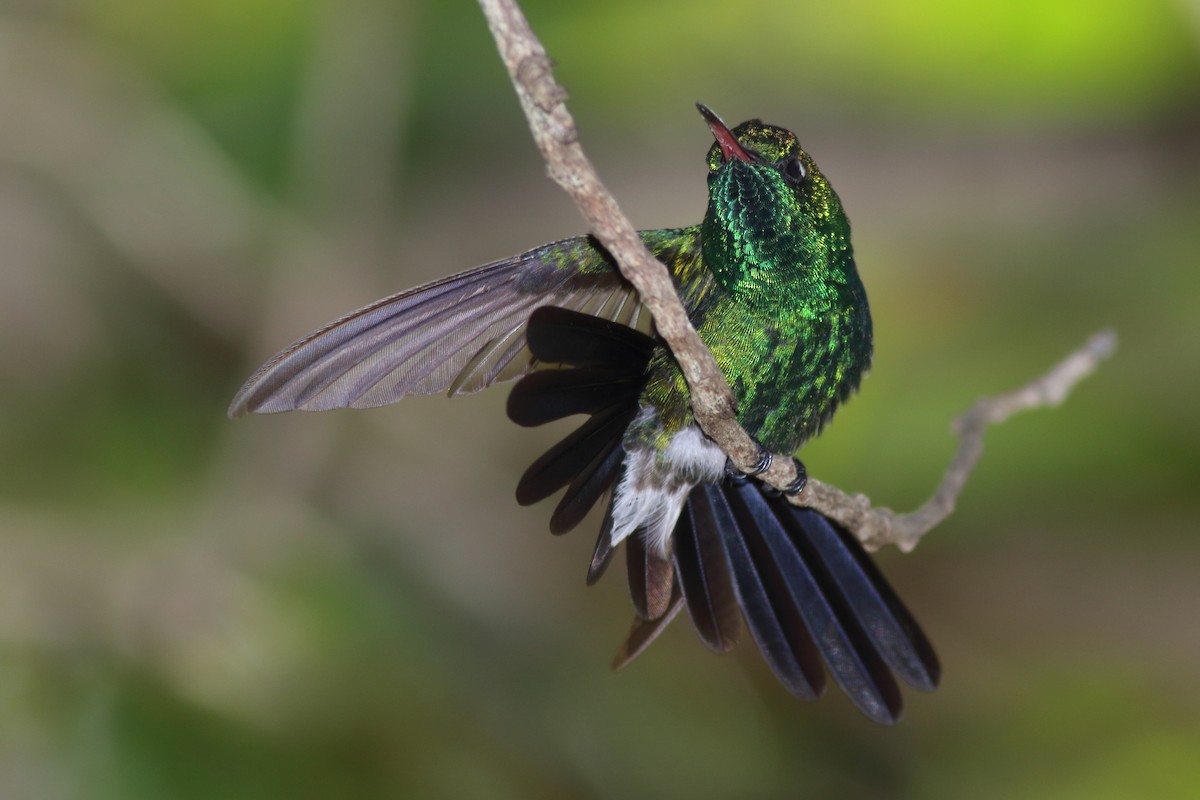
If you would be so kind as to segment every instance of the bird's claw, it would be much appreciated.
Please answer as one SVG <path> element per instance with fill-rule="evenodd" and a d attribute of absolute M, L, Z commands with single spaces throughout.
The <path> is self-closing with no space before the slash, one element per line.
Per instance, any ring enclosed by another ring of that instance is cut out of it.
<path fill-rule="evenodd" d="M 798 458 L 792 457 L 796 472 L 796 477 L 785 488 L 781 490 L 783 495 L 790 496 L 795 496 L 801 493 L 807 484 L 808 477 L 806 467 Z"/>
<path fill-rule="evenodd" d="M 745 474 L 751 477 L 760 475 L 768 470 L 771 466 L 773 462 L 773 454 L 761 445 L 759 445 L 759 451 L 758 460 L 754 467 Z"/>
<path fill-rule="evenodd" d="M 728 478 L 737 483 L 742 483 L 750 477 L 761 475 L 771 467 L 773 462 L 773 456 L 771 452 L 760 445 L 759 459 L 751 470 L 743 471 L 727 458 L 725 466 L 725 471 Z M 768 486 L 765 491 L 773 495 L 795 496 L 801 493 L 807 484 L 808 477 L 806 467 L 803 462 L 795 457 L 791 458 L 795 468 L 796 476 L 783 490 Z"/>
<path fill-rule="evenodd" d="M 771 496 L 775 497 L 784 496 L 795 496 L 801 493 L 806 485 L 808 477 L 806 468 L 802 461 L 794 457 L 791 457 L 796 471 L 796 476 L 787 486 L 782 489 L 778 489 L 774 487 L 766 487 L 765 492 Z"/>
<path fill-rule="evenodd" d="M 727 458 L 725 468 L 726 474 L 737 483 L 743 481 L 748 477 L 755 477 L 764 473 L 770 468 L 773 462 L 773 454 L 763 446 L 759 444 L 758 460 L 750 470 L 743 471 Z"/>

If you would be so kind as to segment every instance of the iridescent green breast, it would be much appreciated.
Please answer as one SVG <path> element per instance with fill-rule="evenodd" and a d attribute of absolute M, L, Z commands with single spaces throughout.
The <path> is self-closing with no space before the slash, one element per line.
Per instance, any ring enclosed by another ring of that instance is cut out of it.
<path fill-rule="evenodd" d="M 712 350 L 737 399 L 739 422 L 770 450 L 789 453 L 818 432 L 837 407 L 857 387 L 872 358 L 872 328 L 866 294 L 856 270 L 850 240 L 850 227 L 837 195 L 816 166 L 791 140 L 793 157 L 802 157 L 807 173 L 803 182 L 791 181 L 774 165 L 733 160 L 719 164 L 709 177 L 710 206 L 700 230 L 702 261 L 712 283 L 702 300 L 688 308 L 700 334 Z M 664 350 L 653 359 L 643 402 L 658 409 L 659 427 L 654 438 L 659 446 L 692 421 L 686 386 L 671 357 Z M 644 440 L 650 431 L 638 432 Z"/>
<path fill-rule="evenodd" d="M 848 302 L 819 314 L 784 314 L 738 302 L 719 286 L 712 291 L 711 302 L 695 315 L 700 336 L 712 350 L 733 391 L 737 404 L 739 422 L 766 447 L 776 452 L 792 452 L 819 431 L 840 404 L 856 389 L 871 359 L 871 321 L 865 293 L 857 276 L 845 290 Z M 660 447 L 693 420 L 686 385 L 673 359 L 664 349 L 654 356 L 642 402 L 659 410 L 655 440 Z"/>

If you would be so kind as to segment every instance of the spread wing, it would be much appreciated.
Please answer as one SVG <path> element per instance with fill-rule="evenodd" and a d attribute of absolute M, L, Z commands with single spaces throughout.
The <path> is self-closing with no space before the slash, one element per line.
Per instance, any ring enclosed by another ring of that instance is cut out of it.
<path fill-rule="evenodd" d="M 385 298 L 345 316 L 295 342 L 264 364 L 240 389 L 229 408 L 229 416 L 286 411 L 373 407 L 392 403 L 409 394 L 466 394 L 526 374 L 534 364 L 525 341 L 525 326 L 531 311 L 546 304 L 573 309 L 636 327 L 644 314 L 635 290 L 619 276 L 610 256 L 589 237 L 579 237 L 554 243 Z M 654 254 L 673 267 L 699 258 L 699 231 L 693 227 L 641 233 Z"/>

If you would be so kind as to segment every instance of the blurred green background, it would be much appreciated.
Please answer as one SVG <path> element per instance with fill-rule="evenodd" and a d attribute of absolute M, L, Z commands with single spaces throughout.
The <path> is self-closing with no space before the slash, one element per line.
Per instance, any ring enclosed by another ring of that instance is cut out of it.
<path fill-rule="evenodd" d="M 511 492 L 527 462 L 569 427 L 521 431 L 503 418 L 503 389 L 463 399 L 419 398 L 373 411 L 226 420 L 225 405 L 251 369 L 293 338 L 373 298 L 582 230 L 566 197 L 547 180 L 477 7 L 467 0 L 5 0 L 0 18 L 0 798 L 654 797 L 1027 798 L 1189 798 L 1200 792 L 1200 413 L 1200 10 L 1194 0 L 1018 0 L 819 3 L 687 0 L 525 3 L 571 95 L 586 148 L 636 224 L 651 228 L 697 222 L 705 206 L 703 157 L 712 139 L 691 104 L 702 99 L 733 123 L 755 115 L 795 129 L 837 186 L 855 224 L 856 250 L 876 318 L 876 364 L 861 393 L 805 456 L 811 473 L 903 510 L 924 500 L 953 452 L 947 423 L 976 397 L 1023 384 L 1104 325 L 1118 328 L 1120 352 L 1057 410 L 1031 412 L 989 432 L 987 453 L 953 516 L 908 557 L 888 549 L 879 559 L 939 648 L 946 676 L 934 695 L 911 693 L 899 727 L 877 729 L 834 693 L 814 706 L 787 697 L 746 642 L 729 658 L 711 656 L 681 619 L 632 667 L 612 675 L 606 665 L 633 615 L 619 579 L 583 586 L 595 526 L 558 540 L 545 533 L 550 507 L 518 508 Z"/>

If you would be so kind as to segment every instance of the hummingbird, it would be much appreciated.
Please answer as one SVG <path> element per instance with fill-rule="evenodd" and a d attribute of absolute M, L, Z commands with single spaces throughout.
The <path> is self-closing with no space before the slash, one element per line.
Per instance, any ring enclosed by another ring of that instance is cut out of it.
<path fill-rule="evenodd" d="M 694 422 L 687 384 L 669 348 L 656 336 L 634 288 L 622 278 L 611 255 L 590 235 L 561 240 L 379 300 L 305 336 L 266 362 L 236 394 L 228 414 L 377 407 L 417 394 L 464 394 L 519 378 L 508 398 L 507 415 L 519 425 L 534 426 L 576 415 L 588 415 L 582 425 L 535 461 L 518 481 L 516 499 L 526 506 L 565 490 L 549 521 L 553 534 L 569 532 L 603 499 L 605 512 L 586 581 L 596 582 L 621 546 L 636 617 L 613 665 L 620 668 L 642 652 L 684 607 L 703 643 L 716 652 L 728 652 L 747 629 L 769 667 L 791 695 L 811 701 L 823 694 L 828 674 L 866 717 L 888 725 L 898 720 L 903 705 L 896 677 L 921 691 L 936 688 L 941 668 L 926 636 L 853 535 L 816 511 L 792 506 L 783 495 L 801 491 L 806 471 L 797 459 L 798 480 L 782 494 L 749 478 L 769 467 L 770 452 L 792 454 L 819 432 L 856 388 L 872 361 L 873 331 L 867 296 L 855 266 L 847 214 L 829 181 L 791 131 L 753 118 L 730 129 L 710 108 L 696 104 L 714 139 L 706 154 L 708 205 L 700 225 L 639 232 L 649 251 L 666 266 L 692 322 L 733 389 L 738 422 L 762 445 L 763 461 L 749 474 L 740 473 Z"/>

